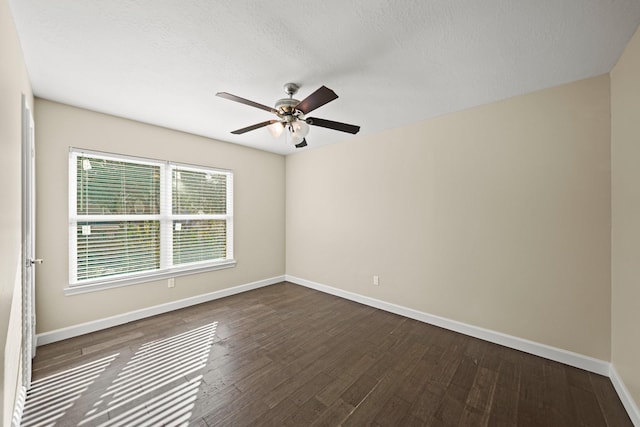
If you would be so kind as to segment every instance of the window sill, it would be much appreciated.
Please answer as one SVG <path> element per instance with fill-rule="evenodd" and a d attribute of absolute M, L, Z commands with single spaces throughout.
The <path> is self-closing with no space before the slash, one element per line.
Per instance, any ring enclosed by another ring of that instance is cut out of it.
<path fill-rule="evenodd" d="M 229 260 L 223 262 L 188 268 L 178 268 L 156 273 L 150 273 L 137 276 L 132 276 L 120 278 L 107 278 L 81 284 L 70 285 L 64 289 L 64 294 L 68 296 L 120 287 L 172 278 L 182 276 L 224 269 L 231 268 L 236 266 L 236 260 Z"/>

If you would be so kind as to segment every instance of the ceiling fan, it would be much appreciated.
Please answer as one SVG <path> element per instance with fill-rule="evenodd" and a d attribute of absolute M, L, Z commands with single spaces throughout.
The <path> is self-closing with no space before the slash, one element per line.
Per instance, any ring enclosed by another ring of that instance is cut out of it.
<path fill-rule="evenodd" d="M 268 111 L 275 114 L 278 118 L 251 125 L 231 132 L 233 134 L 241 134 L 267 126 L 275 137 L 279 137 L 283 131 L 286 131 L 292 144 L 298 149 L 307 146 L 306 137 L 309 131 L 309 125 L 313 125 L 340 131 L 355 134 L 360 130 L 359 126 L 313 117 L 305 117 L 308 113 L 338 98 L 337 93 L 323 85 L 310 95 L 301 101 L 293 98 L 300 86 L 292 82 L 284 85 L 285 93 L 290 97 L 279 99 L 272 108 L 225 92 L 217 92 L 216 96 Z"/>

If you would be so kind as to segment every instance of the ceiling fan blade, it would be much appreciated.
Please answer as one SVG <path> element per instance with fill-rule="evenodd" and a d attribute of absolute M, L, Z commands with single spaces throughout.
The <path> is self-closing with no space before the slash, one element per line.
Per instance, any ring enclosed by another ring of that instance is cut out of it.
<path fill-rule="evenodd" d="M 302 148 L 307 146 L 307 144 L 306 139 L 302 139 L 304 140 L 298 144 L 295 145 L 296 148 Z"/>
<path fill-rule="evenodd" d="M 307 118 L 306 121 L 309 125 L 313 125 L 323 127 L 348 133 L 355 134 L 360 130 L 360 126 L 353 125 L 334 121 L 319 118 L 315 118 Z"/>
<path fill-rule="evenodd" d="M 262 127 L 278 122 L 278 120 L 269 120 L 263 122 L 246 127 L 230 132 L 233 134 L 242 134 Z"/>
<path fill-rule="evenodd" d="M 314 92 L 299 103 L 295 108 L 306 114 L 320 107 L 333 100 L 338 98 L 338 95 L 334 91 L 330 89 L 325 86 L 322 86 Z"/>
<path fill-rule="evenodd" d="M 277 110 L 271 107 L 261 104 L 230 94 L 226 92 L 219 92 L 215 95 L 223 98 L 233 101 L 261 109 L 277 114 Z"/>

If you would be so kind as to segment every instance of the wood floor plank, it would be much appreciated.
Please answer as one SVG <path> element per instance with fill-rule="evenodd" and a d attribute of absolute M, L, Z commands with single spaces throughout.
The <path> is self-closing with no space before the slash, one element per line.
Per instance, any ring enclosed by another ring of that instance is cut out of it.
<path fill-rule="evenodd" d="M 374 420 L 388 400 L 393 397 L 395 389 L 399 385 L 395 383 L 395 378 L 398 374 L 395 372 L 389 372 L 373 387 L 369 391 L 360 401 L 355 407 L 354 411 L 341 424 L 346 427 L 351 426 L 358 426 L 371 425 Z"/>
<path fill-rule="evenodd" d="M 334 380 L 331 376 L 324 372 L 320 372 L 306 383 L 294 391 L 292 400 L 298 405 L 301 406 L 305 404 L 309 400 L 314 397 L 330 383 Z M 321 399 L 316 399 L 326 407 L 327 406 Z"/>
<path fill-rule="evenodd" d="M 467 391 L 452 383 L 447 389 L 444 395 L 440 401 L 438 407 L 435 411 L 429 422 L 430 425 L 439 426 L 457 426 L 461 417 L 465 407 L 464 398 L 460 397 L 466 395 Z"/>
<path fill-rule="evenodd" d="M 237 380 L 234 384 L 240 391 L 245 392 L 260 390 L 269 390 L 286 380 L 289 376 L 288 372 L 284 370 L 284 366 L 276 362 L 273 362 L 265 367 L 254 372 L 242 378 Z"/>
<path fill-rule="evenodd" d="M 329 427 L 338 426 L 352 413 L 355 408 L 352 406 L 346 403 L 341 399 L 336 399 L 328 408 L 309 425 L 313 427 Z"/>
<path fill-rule="evenodd" d="M 571 385 L 570 390 L 571 397 L 576 409 L 576 412 L 579 425 L 590 426 L 599 426 L 606 427 L 607 424 L 601 411 L 596 396 L 592 391 L 588 391 L 583 388 Z"/>
<path fill-rule="evenodd" d="M 394 394 L 386 402 L 382 407 L 376 416 L 373 421 L 379 425 L 386 426 L 397 424 L 399 420 L 406 416 L 410 408 L 410 404 L 400 397 Z"/>
<path fill-rule="evenodd" d="M 571 401 L 571 396 L 564 366 L 559 364 L 544 363 L 544 380 L 545 384 L 544 391 L 544 403 L 549 425 L 571 425 L 576 424 L 576 414 Z"/>
<path fill-rule="evenodd" d="M 399 424 L 400 425 L 404 427 L 421 427 L 425 425 L 425 422 L 419 418 L 411 414 L 409 414 L 402 418 Z"/>
<path fill-rule="evenodd" d="M 355 378 L 345 375 L 336 377 L 314 396 L 321 402 L 327 406 L 332 406 L 337 401 L 341 401 L 340 396 L 355 382 Z"/>
<path fill-rule="evenodd" d="M 466 405 L 478 410 L 481 414 L 486 414 L 488 418 L 493 400 L 498 376 L 497 372 L 481 367 L 477 371 L 466 401 Z"/>
<path fill-rule="evenodd" d="M 340 397 L 344 402 L 354 407 L 357 407 L 381 381 L 366 374 L 364 374 L 355 381 Z"/>
<path fill-rule="evenodd" d="M 466 405 L 463 410 L 457 424 L 460 427 L 485 427 L 489 425 L 489 414 L 474 407 Z"/>
<path fill-rule="evenodd" d="M 251 396 L 242 393 L 238 398 L 219 409 L 206 414 L 203 418 L 209 427 L 226 426 L 234 425 L 238 426 L 245 425 L 252 425 L 263 414 L 269 411 L 269 407 L 260 399 L 255 399 Z"/>
<path fill-rule="evenodd" d="M 517 421 L 518 425 L 529 426 L 537 426 L 546 424 L 546 418 L 544 410 L 544 383 L 541 379 L 531 377 L 521 380 L 518 404 L 517 417 Z M 522 372 L 526 372 L 525 368 Z"/>
<path fill-rule="evenodd" d="M 335 377 L 347 377 L 356 378 L 368 371 L 368 370 L 376 361 L 369 352 L 369 348 L 366 342 L 358 347 L 358 351 L 354 351 L 348 352 L 346 356 L 342 359 L 340 364 L 336 364 L 329 369 L 329 374 Z"/>
<path fill-rule="evenodd" d="M 509 358 L 501 358 L 504 354 L 501 350 L 494 394 L 490 409 L 489 425 L 517 425 L 518 406 L 520 386 L 520 366 Z"/>
<path fill-rule="evenodd" d="M 260 416 L 259 421 L 254 424 L 269 427 L 281 427 L 284 423 L 286 419 L 290 417 L 293 412 L 298 410 L 299 406 L 289 399 L 285 399 L 273 408 Z"/>
<path fill-rule="evenodd" d="M 427 383 L 421 390 L 414 399 L 410 409 L 407 415 L 413 417 L 420 419 L 424 423 L 432 419 L 436 411 L 440 406 L 446 390 L 445 388 L 436 384 Z"/>
<path fill-rule="evenodd" d="M 309 426 L 327 410 L 327 407 L 316 399 L 309 399 L 301 406 L 296 410 L 287 418 L 283 422 L 283 426 L 299 427 L 300 426 Z"/>
<path fill-rule="evenodd" d="M 205 427 L 217 425 L 376 426 L 579 426 L 633 427 L 609 379 L 571 367 L 289 283 L 285 282 L 40 347 L 34 360 L 33 379 L 49 388 L 46 398 L 34 387 L 27 398 L 24 427 L 36 424 L 34 419 L 45 424 L 93 426 L 136 425 L 145 421 L 155 425 L 185 423 Z M 105 360 L 110 360 L 98 374 L 88 377 L 80 393 L 68 388 L 79 383 L 74 373 Z"/>
<path fill-rule="evenodd" d="M 598 400 L 599 406 L 607 421 L 607 425 L 611 427 L 615 426 L 628 427 L 632 427 L 632 423 L 621 402 L 617 395 L 613 386 L 610 380 L 602 375 L 598 375 L 593 373 L 588 373 L 595 394 Z"/>

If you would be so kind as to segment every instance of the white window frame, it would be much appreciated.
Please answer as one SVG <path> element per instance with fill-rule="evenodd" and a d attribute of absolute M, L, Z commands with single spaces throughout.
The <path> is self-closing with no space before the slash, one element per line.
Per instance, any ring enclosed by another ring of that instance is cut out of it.
<path fill-rule="evenodd" d="M 183 275 L 199 273 L 232 267 L 236 265 L 233 248 L 233 172 L 229 170 L 181 163 L 80 149 L 71 147 L 69 153 L 69 285 L 64 289 L 65 295 L 70 295 L 170 278 Z M 78 215 L 77 210 L 77 160 L 79 156 L 89 156 L 102 159 L 160 166 L 161 193 L 160 198 L 160 214 L 148 215 Z M 152 271 L 128 273 L 92 279 L 77 281 L 77 223 L 82 222 L 119 221 L 140 221 L 151 220 L 160 222 L 160 268 Z M 173 169 L 188 170 L 207 173 L 225 174 L 227 184 L 227 208 L 225 215 L 184 215 L 172 213 L 172 173 Z M 226 256 L 223 260 L 197 262 L 180 265 L 172 265 L 173 221 L 200 220 L 210 220 L 226 220 Z"/>

